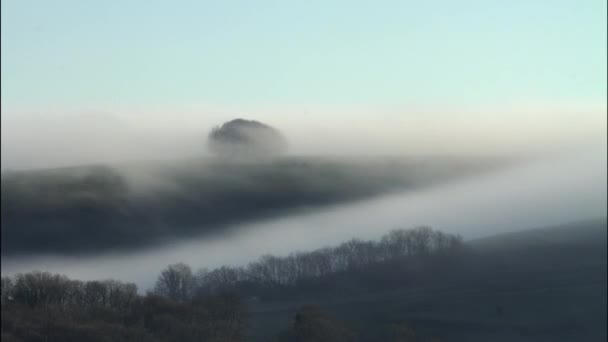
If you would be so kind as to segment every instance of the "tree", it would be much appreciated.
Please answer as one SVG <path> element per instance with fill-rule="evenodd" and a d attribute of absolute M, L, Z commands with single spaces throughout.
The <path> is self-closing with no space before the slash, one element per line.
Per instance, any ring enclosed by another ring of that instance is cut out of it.
<path fill-rule="evenodd" d="M 31 307 L 35 307 L 39 305 L 54 304 L 64 304 L 68 290 L 68 284 L 69 280 L 64 276 L 56 274 L 51 274 L 47 272 L 33 272 L 25 274 L 18 274 L 16 277 L 13 292 L 15 299 L 20 302 L 28 305 Z"/>
<path fill-rule="evenodd" d="M 285 151 L 287 147 L 287 143 L 284 137 L 279 131 L 272 127 L 254 120 L 237 119 L 224 123 L 221 127 L 216 127 L 209 133 L 208 140 L 208 145 L 211 152 L 223 156 L 233 157 L 256 156 L 256 157 L 272 155 L 281 153 Z"/>
<path fill-rule="evenodd" d="M 12 298 L 13 284 L 12 279 L 8 277 L 1 277 L 1 292 L 0 296 L 1 300 L 1 304 L 4 305 Z"/>
<path fill-rule="evenodd" d="M 84 286 L 84 298 L 85 304 L 89 307 L 101 307 L 105 306 L 107 302 L 107 298 L 108 290 L 104 283 L 100 281 L 87 281 Z"/>
<path fill-rule="evenodd" d="M 390 326 L 390 330 L 392 337 L 391 341 L 398 342 L 412 342 L 417 341 L 416 333 L 408 324 L 404 322 L 396 323 Z"/>
<path fill-rule="evenodd" d="M 429 254 L 431 248 L 431 244 L 433 233 L 432 229 L 428 227 L 423 226 L 415 229 L 412 231 L 413 235 L 413 243 L 415 254 L 421 255 L 425 255 Z"/>
<path fill-rule="evenodd" d="M 118 281 L 113 280 L 109 280 L 105 282 L 105 284 L 107 289 L 108 305 L 112 308 L 122 313 L 126 313 L 131 306 L 135 301 L 137 297 L 137 286 L 134 284 L 123 283 Z"/>
<path fill-rule="evenodd" d="M 189 299 L 192 295 L 194 284 L 195 284 L 193 275 L 190 267 L 183 263 L 177 263 L 168 266 L 164 271 L 162 271 L 156 283 L 155 289 L 154 291 L 158 294 L 163 295 L 178 301 L 184 301 Z"/>

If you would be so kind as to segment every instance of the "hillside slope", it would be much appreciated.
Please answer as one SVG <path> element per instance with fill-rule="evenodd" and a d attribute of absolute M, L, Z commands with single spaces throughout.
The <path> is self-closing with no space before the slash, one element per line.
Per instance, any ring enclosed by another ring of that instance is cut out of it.
<path fill-rule="evenodd" d="M 606 220 L 602 219 L 499 235 L 486 239 L 470 242 L 471 253 L 456 266 L 423 270 L 413 276 L 411 281 L 395 284 L 391 290 L 368 288 L 357 293 L 340 296 L 339 288 L 345 284 L 336 284 L 336 290 L 329 285 L 326 292 L 303 298 L 282 301 L 254 303 L 250 336 L 253 341 L 268 341 L 277 330 L 277 326 L 288 327 L 300 306 L 315 304 L 347 323 L 358 335 L 361 341 L 388 340 L 389 327 L 399 323 L 414 330 L 420 342 L 435 339 L 446 341 L 605 341 L 607 336 Z"/>
<path fill-rule="evenodd" d="M 151 163 L 120 166 L 95 166 L 16 172 L 2 174 L 1 196 L 2 255 L 95 253 L 113 249 L 130 249 L 142 246 L 165 243 L 174 238 L 185 238 L 206 233 L 248 220 L 284 214 L 288 211 L 362 199 L 390 192 L 425 187 L 479 173 L 497 166 L 496 161 L 443 159 L 433 160 L 393 159 L 357 160 L 333 160 L 318 158 L 282 158 L 270 161 L 242 162 L 215 160 L 183 161 L 163 164 Z"/>

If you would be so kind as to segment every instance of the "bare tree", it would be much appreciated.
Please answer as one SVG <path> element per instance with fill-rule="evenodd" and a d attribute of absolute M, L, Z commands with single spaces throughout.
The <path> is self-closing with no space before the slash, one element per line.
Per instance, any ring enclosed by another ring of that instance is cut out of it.
<path fill-rule="evenodd" d="M 160 275 L 156 282 L 155 291 L 157 293 L 179 301 L 184 301 L 190 298 L 193 292 L 194 278 L 190 267 L 183 263 L 176 263 L 168 266 Z"/>
<path fill-rule="evenodd" d="M 1 300 L 1 304 L 4 305 L 9 302 L 12 297 L 13 294 L 12 294 L 14 287 L 12 279 L 8 277 L 2 277 L 1 280 L 1 294 L 0 296 Z"/>
<path fill-rule="evenodd" d="M 53 304 L 62 304 L 66 298 L 69 280 L 65 276 L 56 274 L 51 274 L 47 272 L 34 272 L 30 273 L 17 275 L 16 278 L 13 292 L 15 298 L 21 302 L 33 307 L 40 305 Z"/>
<path fill-rule="evenodd" d="M 99 281 L 87 281 L 84 286 L 84 295 L 85 305 L 89 307 L 101 307 L 106 306 L 107 300 L 107 289 L 103 282 Z"/>

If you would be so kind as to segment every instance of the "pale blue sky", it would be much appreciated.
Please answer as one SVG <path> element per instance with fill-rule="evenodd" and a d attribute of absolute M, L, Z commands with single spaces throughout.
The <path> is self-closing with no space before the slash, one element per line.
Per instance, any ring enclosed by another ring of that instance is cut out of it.
<path fill-rule="evenodd" d="M 508 103 L 561 102 L 604 104 L 606 100 L 606 0 L 554 0 L 354 1 L 350 0 L 266 1 L 166 1 L 2 0 L 2 102 L 4 108 L 11 107 L 57 105 L 94 106 L 165 106 L 190 104 L 237 105 L 357 105 L 424 103 L 494 104 Z"/>

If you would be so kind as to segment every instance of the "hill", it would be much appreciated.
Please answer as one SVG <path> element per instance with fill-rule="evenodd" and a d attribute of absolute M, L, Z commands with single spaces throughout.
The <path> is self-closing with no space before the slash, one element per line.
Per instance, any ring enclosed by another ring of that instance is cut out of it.
<path fill-rule="evenodd" d="M 225 229 L 229 225 L 249 220 L 284 214 L 289 211 L 368 198 L 386 193 L 430 186 L 487 171 L 501 164 L 493 160 L 470 159 L 466 160 L 444 159 L 419 160 L 413 159 L 381 159 L 357 160 L 293 157 L 259 161 L 229 161 L 216 159 L 135 164 L 116 166 L 90 166 L 5 173 L 1 179 L 1 196 L 2 255 L 99 253 L 111 249 L 130 249 L 163 243 L 173 239 L 189 237 Z"/>
<path fill-rule="evenodd" d="M 500 234 L 489 237 L 477 239 L 467 242 L 471 247 L 477 250 L 501 251 L 508 251 L 513 249 L 532 248 L 539 246 L 586 244 L 605 244 L 607 235 L 606 224 L 606 218 L 602 218 L 560 225 L 558 226 L 537 228 Z"/>
<path fill-rule="evenodd" d="M 389 290 L 383 280 L 353 293 L 344 290 L 349 281 L 330 283 L 321 291 L 309 297 L 290 300 L 253 303 L 251 341 L 267 341 L 280 325 L 286 330 L 292 323 L 293 316 L 305 305 L 313 304 L 347 324 L 358 336 L 360 341 L 390 340 L 390 327 L 400 327 L 414 331 L 418 341 L 603 341 L 607 338 L 606 220 L 602 219 L 504 234 L 469 242 L 469 253 L 457 262 L 446 265 L 428 265 L 416 272 L 402 275 L 401 280 L 392 283 Z M 350 277 L 351 284 L 360 282 L 359 278 Z M 392 267 L 392 272 L 403 272 L 398 268 Z"/>
<path fill-rule="evenodd" d="M 2 278 L 2 340 L 11 341 L 177 341 L 313 341 L 318 342 L 413 341 L 605 341 L 607 336 L 606 289 L 606 219 L 601 219 L 515 233 L 464 243 L 460 237 L 423 227 L 409 230 L 393 230 L 378 241 L 350 240 L 337 246 L 306 252 L 298 252 L 285 257 L 265 256 L 243 267 L 225 267 L 193 273 L 186 264 L 172 264 L 161 272 L 154 291 L 140 296 L 135 285 L 112 280 L 81 281 L 47 273 L 35 272 Z M 528 239 L 541 233 L 551 235 L 557 236 L 528 243 Z"/>

